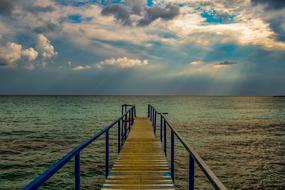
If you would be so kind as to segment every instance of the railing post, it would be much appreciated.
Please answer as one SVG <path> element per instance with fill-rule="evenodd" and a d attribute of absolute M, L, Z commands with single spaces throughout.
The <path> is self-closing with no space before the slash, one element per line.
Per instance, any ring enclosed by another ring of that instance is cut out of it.
<path fill-rule="evenodd" d="M 133 125 L 133 109 L 132 107 L 130 112 L 131 118 L 131 125 Z"/>
<path fill-rule="evenodd" d="M 125 142 L 127 135 L 127 113 L 124 117 L 124 142 Z"/>
<path fill-rule="evenodd" d="M 134 106 L 132 109 L 132 126 L 134 123 L 135 116 L 134 113 Z"/>
<path fill-rule="evenodd" d="M 189 174 L 188 184 L 189 190 L 194 190 L 194 159 L 190 153 L 189 154 L 189 172 L 188 176 Z"/>
<path fill-rule="evenodd" d="M 147 113 L 148 119 L 150 115 L 150 105 L 148 103 L 148 108 Z"/>
<path fill-rule="evenodd" d="M 107 178 L 109 174 L 109 128 L 106 132 L 106 140 L 105 138 L 106 142 L 105 143 L 106 147 L 106 151 L 105 166 L 105 177 Z"/>
<path fill-rule="evenodd" d="M 118 122 L 118 153 L 120 153 L 121 145 L 121 137 L 120 132 L 121 134 L 121 130 L 120 127 L 121 129 L 120 123 L 120 119 Z"/>
<path fill-rule="evenodd" d="M 164 152 L 166 157 L 167 155 L 167 132 L 166 134 L 167 130 L 166 121 L 164 121 Z"/>
<path fill-rule="evenodd" d="M 153 127 L 154 117 L 154 108 L 152 108 L 152 117 L 151 115 L 152 119 L 151 122 L 152 120 L 152 125 Z"/>
<path fill-rule="evenodd" d="M 156 135 L 156 122 L 157 116 L 157 112 L 155 110 L 154 123 L 154 128 L 153 126 L 154 132 L 155 137 Z"/>
<path fill-rule="evenodd" d="M 161 114 L 160 117 L 160 140 L 162 143 L 162 131 L 164 119 L 163 118 L 163 114 Z"/>
<path fill-rule="evenodd" d="M 123 117 L 120 122 L 121 122 L 121 147 L 124 143 L 124 128 Z"/>
<path fill-rule="evenodd" d="M 75 155 L 75 190 L 80 190 L 80 153 L 79 153 Z"/>
<path fill-rule="evenodd" d="M 171 130 L 171 174 L 173 182 L 174 182 L 174 132 L 172 128 Z"/>
<path fill-rule="evenodd" d="M 128 115 L 128 131 L 130 131 L 131 121 L 131 112 L 129 110 Z"/>

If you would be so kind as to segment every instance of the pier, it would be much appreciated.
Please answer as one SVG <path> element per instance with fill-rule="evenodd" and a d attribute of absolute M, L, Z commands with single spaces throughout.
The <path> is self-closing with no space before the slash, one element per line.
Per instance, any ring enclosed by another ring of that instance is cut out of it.
<path fill-rule="evenodd" d="M 82 150 L 105 134 L 105 181 L 101 190 L 124 189 L 163 189 L 171 190 L 175 189 L 175 172 L 174 174 L 175 148 L 174 143 L 180 143 L 189 154 L 188 161 L 188 186 L 184 188 L 190 190 L 199 189 L 199 187 L 195 187 L 195 175 L 194 171 L 195 164 L 205 175 L 214 189 L 225 190 L 227 189 L 202 159 L 183 139 L 173 127 L 172 122 L 166 117 L 167 113 L 161 112 L 156 109 L 152 106 L 148 104 L 147 117 L 136 117 L 136 106 L 124 104 L 122 107 L 122 115 L 118 119 L 86 141 L 68 153 L 39 176 L 33 180 L 22 189 L 27 190 L 34 190 L 39 188 L 65 165 L 74 158 L 74 189 L 80 190 L 80 155 Z M 113 128 L 117 128 L 117 141 L 118 157 L 114 164 L 110 167 L 109 156 L 109 131 Z M 170 155 L 167 155 L 167 142 L 170 142 Z M 167 130 L 170 130 L 170 137 L 167 136 Z M 167 161 L 168 157 L 170 161 L 170 165 Z"/>
<path fill-rule="evenodd" d="M 160 143 L 155 137 L 152 128 L 150 120 L 147 118 L 136 118 L 134 124 L 127 140 L 117 160 L 112 168 L 112 170 L 105 183 L 102 190 L 120 189 L 124 188 L 129 189 L 174 189 L 174 185 L 172 180 L 170 171 L 163 151 Z"/>

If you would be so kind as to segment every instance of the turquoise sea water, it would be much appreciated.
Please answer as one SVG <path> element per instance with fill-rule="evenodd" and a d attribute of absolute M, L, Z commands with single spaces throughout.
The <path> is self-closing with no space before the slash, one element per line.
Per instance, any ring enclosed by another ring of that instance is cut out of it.
<path fill-rule="evenodd" d="M 125 103 L 136 104 L 138 116 L 146 116 L 147 104 L 150 103 L 162 110 L 169 113 L 168 117 L 172 120 L 175 127 L 185 139 L 200 155 L 229 189 L 285 189 L 285 99 L 269 97 L 195 97 L 173 96 L 165 97 L 135 96 L 7 96 L 0 96 L 0 189 L 19 189 L 42 172 L 71 149 L 109 124 L 120 115 L 120 106 Z M 99 188 L 104 179 L 104 148 L 103 139 L 88 147 L 82 154 L 82 189 L 92 189 Z M 52 177 L 43 189 L 73 189 L 73 161 L 63 169 L 56 176 Z M 187 154 L 183 150 L 180 145 L 176 144 L 176 174 L 177 189 L 184 189 L 186 185 Z M 210 189 L 198 169 L 196 174 L 200 176 L 195 182 L 198 189 Z M 116 146 L 116 130 L 112 130 L 111 135 L 111 144 L 112 162 L 115 158 Z"/>

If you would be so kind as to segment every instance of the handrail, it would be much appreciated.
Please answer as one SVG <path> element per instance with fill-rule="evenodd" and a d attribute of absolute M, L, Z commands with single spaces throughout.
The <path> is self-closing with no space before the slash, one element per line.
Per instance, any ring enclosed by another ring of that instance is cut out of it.
<path fill-rule="evenodd" d="M 122 116 L 113 122 L 108 126 L 100 131 L 92 137 L 78 146 L 68 153 L 61 159 L 55 163 L 43 173 L 37 177 L 24 187 L 23 190 L 33 190 L 37 189 L 41 186 L 51 177 L 56 173 L 67 163 L 75 156 L 75 164 L 74 168 L 75 178 L 75 189 L 80 190 L 80 154 L 82 150 L 95 141 L 104 134 L 106 134 L 105 145 L 106 145 L 105 172 L 105 177 L 107 178 L 109 174 L 109 130 L 115 126 L 119 127 L 118 128 L 118 153 L 120 152 L 121 148 L 126 140 L 129 133 L 134 122 L 134 118 L 136 117 L 136 110 L 135 105 L 125 105 L 127 104 L 122 105 Z M 128 109 L 127 111 L 127 107 L 131 107 Z"/>
<path fill-rule="evenodd" d="M 176 136 L 179 141 L 183 146 L 185 148 L 189 155 L 188 182 L 188 186 L 189 190 L 194 190 L 194 163 L 196 162 L 200 168 L 206 176 L 215 189 L 220 190 L 227 190 L 227 189 L 224 185 L 217 177 L 214 173 L 198 154 L 189 144 L 185 142 L 179 133 L 174 129 L 171 120 L 165 115 L 168 113 L 164 113 L 159 111 L 151 105 L 148 105 L 148 116 L 152 122 L 152 125 L 154 129 L 154 133 L 156 134 L 157 119 L 157 115 L 160 115 L 160 140 L 163 145 L 164 150 L 166 157 L 167 155 L 166 149 L 167 143 L 166 145 L 167 139 L 167 132 L 166 134 L 167 126 L 171 131 L 171 174 L 173 181 L 175 176 L 174 169 L 174 137 Z"/>

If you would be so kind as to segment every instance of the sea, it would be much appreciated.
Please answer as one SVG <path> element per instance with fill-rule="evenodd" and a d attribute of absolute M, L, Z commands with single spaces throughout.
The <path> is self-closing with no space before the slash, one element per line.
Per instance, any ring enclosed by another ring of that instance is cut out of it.
<path fill-rule="evenodd" d="M 173 127 L 182 137 L 201 157 L 228 189 L 285 189 L 285 98 L 279 97 L 203 97 L 181 96 L 0 96 L 0 190 L 20 189 L 51 166 L 55 162 L 81 143 L 94 135 L 104 128 L 121 115 L 121 104 L 135 104 L 138 116 L 145 117 L 147 113 L 147 105 L 151 104 L 160 110 L 167 113 Z M 104 181 L 105 150 L 104 141 L 105 135 L 81 152 L 81 181 L 82 189 L 100 189 Z M 74 161 L 72 160 L 51 178 L 39 189 L 74 189 Z M 176 189 L 187 189 L 188 154 L 175 138 L 175 180 Z M 195 189 L 214 189 L 196 163 L 195 170 Z M 115 126 L 110 132 L 111 136 L 110 143 L 111 165 L 117 157 L 117 130 Z"/>

